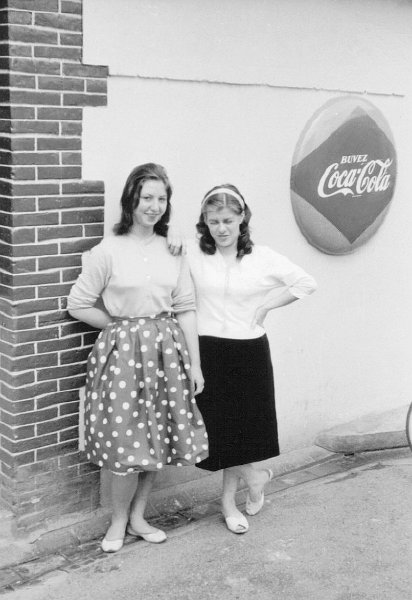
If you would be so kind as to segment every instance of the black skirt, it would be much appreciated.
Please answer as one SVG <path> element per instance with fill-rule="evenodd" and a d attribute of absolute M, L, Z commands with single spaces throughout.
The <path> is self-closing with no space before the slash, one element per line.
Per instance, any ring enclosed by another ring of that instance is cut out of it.
<path fill-rule="evenodd" d="M 209 457 L 200 462 L 195 466 L 212 471 L 263 460 L 279 455 L 279 450 L 275 404 L 273 374 L 269 344 L 266 335 L 255 339 L 232 339 L 203 336 L 199 337 L 202 369 L 205 380 L 205 389 L 195 400 L 202 414 L 209 437 Z"/>

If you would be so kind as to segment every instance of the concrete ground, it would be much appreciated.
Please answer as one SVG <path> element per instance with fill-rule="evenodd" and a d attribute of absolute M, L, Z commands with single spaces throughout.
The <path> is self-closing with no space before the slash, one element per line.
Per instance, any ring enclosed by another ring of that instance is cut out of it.
<path fill-rule="evenodd" d="M 217 513 L 209 510 L 192 523 L 170 530 L 167 543 L 157 546 L 141 541 L 128 544 L 116 555 L 104 555 L 95 547 L 84 548 L 84 562 L 60 554 L 48 559 L 55 562 L 55 570 L 36 579 L 36 567 L 32 568 L 32 581 L 9 592 L 3 587 L 4 598 L 12 600 L 155 600 L 205 600 L 221 598 L 225 600 L 274 600 L 410 600 L 412 596 L 412 455 L 409 448 L 364 453 L 351 457 L 336 456 L 332 460 L 274 480 L 268 487 L 265 506 L 259 515 L 249 518 L 250 531 L 241 537 L 230 533 Z"/>

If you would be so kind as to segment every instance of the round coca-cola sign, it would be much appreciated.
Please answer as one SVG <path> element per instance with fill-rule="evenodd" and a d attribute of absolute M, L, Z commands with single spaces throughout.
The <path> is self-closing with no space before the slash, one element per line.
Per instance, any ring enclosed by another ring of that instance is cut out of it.
<path fill-rule="evenodd" d="M 291 172 L 291 198 L 293 211 L 299 227 L 309 243 L 323 252 L 336 255 L 349 253 L 370 239 L 379 227 L 389 209 L 395 187 L 397 168 L 396 154 L 392 134 L 383 115 L 374 105 L 363 99 L 351 96 L 330 101 L 314 114 L 303 131 L 295 150 Z"/>

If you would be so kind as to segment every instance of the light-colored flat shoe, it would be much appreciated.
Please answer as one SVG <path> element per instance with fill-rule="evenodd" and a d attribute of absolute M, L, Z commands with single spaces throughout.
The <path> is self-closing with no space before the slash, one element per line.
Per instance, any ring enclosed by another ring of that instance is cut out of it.
<path fill-rule="evenodd" d="M 245 516 L 241 514 L 241 517 L 224 517 L 226 524 L 227 528 L 232 532 L 238 534 L 242 534 L 248 532 L 249 526 L 248 522 Z"/>
<path fill-rule="evenodd" d="M 124 539 L 125 538 L 114 540 L 108 540 L 104 537 L 101 543 L 101 548 L 104 552 L 109 553 L 113 553 L 118 551 L 123 547 Z"/>
<path fill-rule="evenodd" d="M 164 542 L 167 538 L 166 533 L 162 530 L 158 529 L 152 533 L 140 533 L 136 531 L 129 524 L 127 527 L 127 534 L 134 537 L 141 537 L 146 541 L 152 543 L 160 543 Z"/>
<path fill-rule="evenodd" d="M 246 503 L 246 513 L 251 516 L 256 515 L 262 508 L 264 504 L 264 498 L 265 500 L 264 491 L 262 488 L 261 496 L 258 501 L 254 502 L 250 499 L 249 493 L 247 494 Z M 266 483 L 270 482 L 273 477 L 273 471 L 270 469 L 264 469 L 268 474 L 268 480 Z"/>

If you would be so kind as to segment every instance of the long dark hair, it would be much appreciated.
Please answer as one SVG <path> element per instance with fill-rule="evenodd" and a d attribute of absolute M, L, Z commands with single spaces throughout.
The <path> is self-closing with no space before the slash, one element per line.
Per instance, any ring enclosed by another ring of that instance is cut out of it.
<path fill-rule="evenodd" d="M 167 200 L 167 207 L 165 212 L 160 219 L 154 226 L 154 232 L 166 238 L 171 210 L 171 206 L 170 202 L 172 194 L 172 188 L 165 169 L 160 165 L 153 163 L 147 163 L 138 166 L 133 169 L 127 178 L 120 201 L 121 205 L 121 217 L 119 222 L 114 226 L 113 230 L 116 235 L 124 235 L 129 232 L 133 224 L 133 214 L 139 203 L 141 190 L 145 182 L 149 180 L 157 180 L 163 182 L 166 188 Z"/>
<path fill-rule="evenodd" d="M 250 237 L 249 221 L 250 221 L 252 214 L 242 195 L 234 185 L 230 184 L 225 184 L 214 187 L 205 194 L 201 207 L 201 212 L 198 223 L 196 225 L 197 230 L 200 235 L 199 240 L 200 249 L 207 254 L 212 255 L 216 253 L 216 246 L 215 241 L 211 235 L 205 220 L 205 215 L 209 206 L 217 207 L 217 209 L 226 207 L 230 209 L 235 213 L 239 215 L 244 211 L 244 218 L 240 226 L 240 231 L 237 244 L 237 257 L 242 258 L 243 256 L 252 252 L 253 242 Z M 244 207 L 236 196 L 236 195 L 243 199 Z M 219 191 L 220 188 L 227 188 L 229 192 Z M 230 190 L 234 192 L 233 196 L 230 192 Z M 212 192 L 216 189 L 216 193 Z"/>

